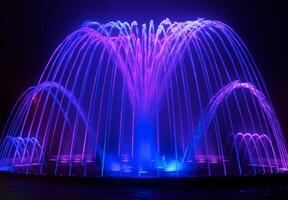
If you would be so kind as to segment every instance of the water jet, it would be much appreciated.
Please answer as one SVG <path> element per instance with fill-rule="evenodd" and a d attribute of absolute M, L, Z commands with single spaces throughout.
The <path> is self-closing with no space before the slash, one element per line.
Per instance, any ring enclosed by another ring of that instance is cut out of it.
<path fill-rule="evenodd" d="M 288 171 L 288 157 L 286 141 L 271 102 L 267 89 L 259 71 L 247 47 L 233 29 L 222 22 L 202 19 L 183 22 L 172 22 L 167 18 L 156 26 L 152 20 L 147 24 L 139 25 L 135 20 L 131 23 L 118 21 L 104 24 L 87 20 L 79 29 L 68 35 L 53 53 L 36 85 L 29 88 L 19 97 L 8 119 L 1 138 L 0 155 L 0 166 L 1 170 L 27 174 L 66 176 L 97 176 L 146 177 L 159 177 L 232 176 L 283 173 Z"/>

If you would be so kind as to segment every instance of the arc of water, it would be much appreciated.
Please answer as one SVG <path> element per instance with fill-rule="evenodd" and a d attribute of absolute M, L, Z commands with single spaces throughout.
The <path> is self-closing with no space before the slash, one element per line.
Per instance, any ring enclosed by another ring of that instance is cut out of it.
<path fill-rule="evenodd" d="M 238 80 L 228 84 L 219 91 L 211 100 L 208 106 L 206 111 L 198 123 L 198 127 L 195 133 L 196 146 L 200 144 L 199 143 L 210 123 L 219 104 L 232 93 L 235 89 L 242 88 L 246 89 L 254 95 L 257 99 L 262 108 L 265 112 L 269 120 L 271 127 L 276 138 L 276 141 L 282 143 L 278 146 L 279 150 L 279 154 L 281 158 L 281 163 L 286 169 L 287 164 L 285 158 L 287 155 L 287 150 L 280 137 L 281 134 L 279 124 L 275 119 L 275 115 L 274 111 L 270 108 L 270 104 L 266 99 L 263 93 L 256 89 L 255 86 L 250 83 L 242 83 Z M 182 166 L 187 158 L 188 154 L 193 147 L 193 143 L 194 137 L 191 138 L 183 157 L 182 162 Z M 197 150 L 197 146 L 193 148 L 196 148 Z"/>

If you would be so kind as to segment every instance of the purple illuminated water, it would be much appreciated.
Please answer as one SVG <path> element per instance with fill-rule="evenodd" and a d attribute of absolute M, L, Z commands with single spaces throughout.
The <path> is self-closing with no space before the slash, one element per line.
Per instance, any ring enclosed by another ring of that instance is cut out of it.
<path fill-rule="evenodd" d="M 157 26 L 151 20 L 149 24 L 138 25 L 136 21 L 130 23 L 117 21 L 104 24 L 90 21 L 68 36 L 55 50 L 44 70 L 37 85 L 31 87 L 21 95 L 10 115 L 4 130 L 0 150 L 0 168 L 7 171 L 48 175 L 83 176 L 121 176 L 132 177 L 185 176 L 211 176 L 246 175 L 287 172 L 288 158 L 286 143 L 263 80 L 246 46 L 232 28 L 220 22 L 200 19 L 195 21 L 175 22 L 166 19 Z"/>

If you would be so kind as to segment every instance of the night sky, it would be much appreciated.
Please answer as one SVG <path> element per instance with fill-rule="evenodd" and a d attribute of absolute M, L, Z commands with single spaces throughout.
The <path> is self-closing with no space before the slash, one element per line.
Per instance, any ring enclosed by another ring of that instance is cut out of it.
<path fill-rule="evenodd" d="M 111 0 L 77 1 L 52 0 L 46 1 L 2 0 L 0 4 L 0 21 L 1 25 L 0 31 L 0 131 L 17 99 L 29 86 L 36 84 L 46 63 L 56 46 L 70 33 L 78 28 L 86 20 L 96 20 L 103 23 L 113 20 L 131 21 L 136 20 L 143 23 L 153 19 L 158 22 L 168 17 L 173 21 L 194 20 L 198 18 L 216 19 L 228 24 L 237 32 L 247 45 L 255 59 L 266 83 L 272 99 L 275 109 L 285 133 L 288 134 L 288 42 L 288 8 L 284 2 L 272 1 L 250 1 L 242 0 L 236 1 L 230 0 L 226 1 L 184 0 L 165 0 L 161 1 L 151 0 L 142 1 L 134 0 Z"/>

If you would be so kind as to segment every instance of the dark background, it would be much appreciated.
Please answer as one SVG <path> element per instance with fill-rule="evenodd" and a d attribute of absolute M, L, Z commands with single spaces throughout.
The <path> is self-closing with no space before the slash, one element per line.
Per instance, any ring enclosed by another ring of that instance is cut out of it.
<path fill-rule="evenodd" d="M 77 2 L 72 0 L 68 1 L 60 0 L 36 1 L 22 0 L 3 0 L 0 6 L 1 19 L 0 34 L 0 127 L 1 131 L 12 107 L 21 93 L 37 82 L 45 65 L 56 46 L 70 33 L 79 27 L 86 20 L 96 20 L 103 23 L 113 20 L 131 21 L 136 20 L 141 23 L 148 22 L 151 18 L 158 22 L 168 17 L 173 21 L 194 20 L 200 17 L 219 20 L 233 27 L 247 45 L 255 59 L 267 85 L 275 108 L 285 133 L 288 134 L 288 54 L 288 27 L 288 8 L 283 1 L 250 1 L 243 0 L 235 1 L 231 0 L 225 1 L 209 0 L 165 0 L 161 1 L 153 0 L 142 1 L 138 0 L 96 0 L 92 1 L 82 0 Z"/>

